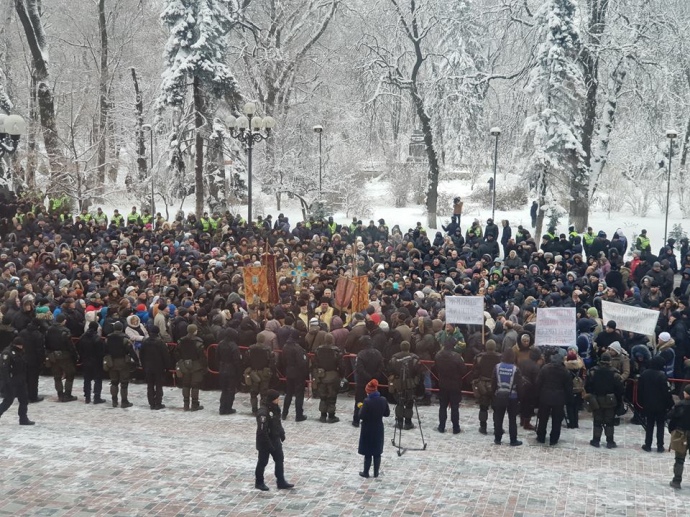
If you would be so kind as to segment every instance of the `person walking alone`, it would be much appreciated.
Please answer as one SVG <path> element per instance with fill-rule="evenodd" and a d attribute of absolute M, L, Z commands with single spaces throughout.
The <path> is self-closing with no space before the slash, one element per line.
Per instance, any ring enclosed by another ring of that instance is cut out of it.
<path fill-rule="evenodd" d="M 381 456 L 383 452 L 384 438 L 384 432 L 383 417 L 390 417 L 390 409 L 387 400 L 381 396 L 378 390 L 378 383 L 377 379 L 373 379 L 365 386 L 366 397 L 363 402 L 359 404 L 359 419 L 361 423 L 358 453 L 364 456 L 364 469 L 358 474 L 366 479 L 370 477 L 369 471 L 373 461 L 374 472 L 373 477 L 378 478 L 380 471 Z"/>
<path fill-rule="evenodd" d="M 275 467 L 275 475 L 278 489 L 289 489 L 295 486 L 287 482 L 284 476 L 284 457 L 282 443 L 286 437 L 281 422 L 281 412 L 279 404 L 280 394 L 275 390 L 269 389 L 256 416 L 257 421 L 256 446 L 258 457 L 255 473 L 255 488 L 262 491 L 269 491 L 264 481 L 264 472 L 270 456 L 274 459 Z"/>

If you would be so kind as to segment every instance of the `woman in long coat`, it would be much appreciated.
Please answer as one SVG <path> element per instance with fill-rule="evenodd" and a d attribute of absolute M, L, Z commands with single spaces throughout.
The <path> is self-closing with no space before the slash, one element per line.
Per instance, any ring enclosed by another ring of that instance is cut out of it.
<path fill-rule="evenodd" d="M 364 470 L 358 474 L 365 478 L 369 478 L 369 472 L 373 457 L 374 473 L 374 478 L 378 477 L 384 442 L 384 432 L 383 417 L 390 417 L 390 409 L 387 400 L 381 396 L 378 390 L 378 380 L 372 379 L 366 386 L 365 390 L 367 394 L 366 399 L 360 404 L 359 411 L 359 418 L 361 423 L 358 453 L 364 456 Z"/>

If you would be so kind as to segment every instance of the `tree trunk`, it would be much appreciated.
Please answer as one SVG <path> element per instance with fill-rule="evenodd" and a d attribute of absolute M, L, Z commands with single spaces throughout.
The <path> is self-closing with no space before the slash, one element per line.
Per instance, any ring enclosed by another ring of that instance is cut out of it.
<path fill-rule="evenodd" d="M 107 139 L 108 127 L 108 82 L 109 78 L 108 51 L 108 43 L 107 26 L 105 8 L 105 0 L 98 0 L 98 23 L 100 39 L 99 87 L 99 106 L 98 113 L 99 117 L 98 134 L 97 169 L 96 185 L 101 192 L 105 183 L 108 137 Z"/>
<path fill-rule="evenodd" d="M 139 87 L 136 69 L 132 66 L 131 71 L 133 81 L 135 96 L 135 133 L 136 137 L 137 161 L 138 176 L 139 182 L 145 181 L 147 174 L 147 165 L 146 152 L 145 137 L 143 129 L 143 99 Z"/>
<path fill-rule="evenodd" d="M 433 142 L 433 132 L 431 124 L 431 119 L 426 112 L 423 100 L 417 90 L 416 86 L 413 86 L 413 99 L 416 111 L 421 124 L 429 166 L 428 173 L 428 182 L 426 196 L 427 220 L 427 226 L 431 229 L 437 229 L 437 212 L 438 190 L 439 168 L 438 157 Z"/>
<path fill-rule="evenodd" d="M 198 219 L 203 215 L 204 199 L 204 143 L 201 129 L 205 123 L 202 114 L 204 110 L 204 102 L 203 93 L 201 87 L 201 81 L 198 77 L 194 77 L 193 84 L 193 94 L 195 125 L 195 206 L 196 215 Z"/>
<path fill-rule="evenodd" d="M 34 189 L 36 185 L 35 178 L 36 177 L 37 161 L 36 136 L 38 125 L 38 120 L 36 107 L 37 101 L 37 93 L 36 84 L 33 76 L 31 80 L 29 96 L 29 118 L 27 126 L 27 153 L 25 179 L 27 185 L 29 189 Z"/>
<path fill-rule="evenodd" d="M 55 117 L 54 95 L 51 87 L 47 56 L 47 45 L 44 30 L 42 25 L 39 0 L 14 0 L 18 16 L 22 25 L 31 54 L 31 62 L 34 69 L 33 76 L 37 86 L 37 95 L 38 111 L 43 133 L 45 147 L 50 167 L 50 190 L 60 193 L 65 192 L 65 182 L 59 179 L 66 171 L 64 167 L 62 149 L 58 135 Z"/>
<path fill-rule="evenodd" d="M 570 224 L 574 225 L 577 231 L 585 231 L 588 225 L 590 186 L 589 172 L 591 171 L 593 151 L 593 140 L 596 127 L 597 117 L 599 82 L 599 50 L 606 23 L 609 0 L 587 0 L 588 17 L 587 24 L 587 32 L 589 40 L 583 44 L 580 54 L 580 61 L 583 71 L 583 78 L 587 89 L 581 137 L 582 146 L 584 154 L 584 166 L 579 170 L 575 171 L 571 178 L 570 191 L 571 197 L 569 215 Z"/>

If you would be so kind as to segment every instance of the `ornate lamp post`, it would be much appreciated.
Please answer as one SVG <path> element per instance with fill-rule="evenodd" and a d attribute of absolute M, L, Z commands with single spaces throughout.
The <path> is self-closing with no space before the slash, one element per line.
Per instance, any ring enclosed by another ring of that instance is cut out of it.
<path fill-rule="evenodd" d="M 248 179 L 247 183 L 248 191 L 248 220 L 247 222 L 250 226 L 252 222 L 252 153 L 254 144 L 268 138 L 275 126 L 275 120 L 269 116 L 262 118 L 255 115 L 256 109 L 256 104 L 249 102 L 244 105 L 243 110 L 244 115 L 237 118 L 233 116 L 229 116 L 226 121 L 230 136 L 244 143 L 247 154 L 247 165 Z"/>

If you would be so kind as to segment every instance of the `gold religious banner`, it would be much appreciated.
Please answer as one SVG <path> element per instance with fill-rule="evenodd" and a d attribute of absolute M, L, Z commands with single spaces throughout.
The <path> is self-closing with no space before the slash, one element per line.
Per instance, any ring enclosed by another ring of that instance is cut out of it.
<path fill-rule="evenodd" d="M 260 302 L 267 303 L 269 300 L 269 289 L 267 275 L 267 266 L 247 266 L 243 268 L 243 273 L 245 297 L 246 301 L 251 304 Z"/>
<path fill-rule="evenodd" d="M 352 301 L 352 313 L 361 312 L 367 309 L 369 305 L 369 280 L 367 276 L 357 276 L 352 280 L 355 286 Z"/>

